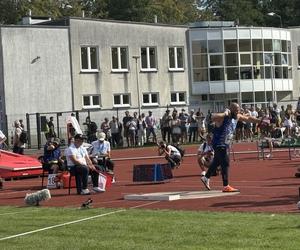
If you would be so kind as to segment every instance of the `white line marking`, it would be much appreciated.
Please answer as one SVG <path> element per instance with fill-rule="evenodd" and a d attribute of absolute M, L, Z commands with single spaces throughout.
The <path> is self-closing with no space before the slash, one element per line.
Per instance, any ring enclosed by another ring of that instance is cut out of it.
<path fill-rule="evenodd" d="M 15 214 L 23 213 L 32 212 L 36 212 L 40 210 L 37 209 L 35 210 L 26 211 L 12 212 L 4 213 L 0 214 L 0 216 L 8 215 Z"/>
<path fill-rule="evenodd" d="M 18 234 L 9 236 L 2 238 L 0 238 L 0 241 L 2 241 L 6 240 L 23 236 L 39 232 L 44 231 L 51 229 L 73 224 L 78 223 L 84 221 L 86 221 L 101 217 L 105 217 L 104 216 L 118 213 L 127 211 L 127 209 L 122 209 L 120 210 L 119 210 L 103 214 L 93 216 L 77 220 L 59 224 L 47 227 L 34 230 Z M 128 208 L 131 209 L 137 208 L 141 207 L 153 204 L 153 203 L 157 203 L 157 201 L 153 202 L 151 202 L 135 206 Z"/>

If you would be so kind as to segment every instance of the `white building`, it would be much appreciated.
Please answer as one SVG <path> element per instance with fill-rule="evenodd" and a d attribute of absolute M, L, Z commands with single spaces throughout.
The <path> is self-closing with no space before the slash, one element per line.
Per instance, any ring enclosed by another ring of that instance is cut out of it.
<path fill-rule="evenodd" d="M 88 19 L 84 18 L 67 18 L 63 20 L 46 22 L 38 25 L 0 26 L 0 111 L 1 127 L 9 136 L 12 130 L 11 124 L 16 119 L 25 119 L 26 113 L 32 141 L 36 141 L 37 129 L 40 125 L 40 117 L 36 113 L 45 116 L 55 116 L 60 127 L 60 136 L 65 138 L 65 114 L 78 111 L 81 125 L 88 114 L 99 126 L 105 117 L 119 116 L 121 121 L 125 110 L 147 113 L 151 109 L 156 117 L 161 117 L 167 108 L 183 108 L 220 111 L 232 101 L 236 101 L 241 104 L 265 106 L 274 102 L 286 104 L 298 99 L 300 85 L 299 65 L 300 28 L 285 29 L 266 27 L 237 27 L 231 22 L 208 22 L 196 23 L 189 26 L 181 26 Z"/>

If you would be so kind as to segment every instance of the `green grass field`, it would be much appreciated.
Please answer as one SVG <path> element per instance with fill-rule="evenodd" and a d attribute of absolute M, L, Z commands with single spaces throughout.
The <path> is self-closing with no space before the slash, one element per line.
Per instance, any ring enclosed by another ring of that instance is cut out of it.
<path fill-rule="evenodd" d="M 0 249 L 78 249 L 172 249 L 273 249 L 300 249 L 300 240 L 299 236 L 300 228 L 299 215 L 251 213 L 197 212 L 133 209 L 92 209 L 28 207 L 23 208 L 9 207 L 0 207 Z M 88 219 L 79 222 L 65 225 L 61 224 L 82 219 Z M 20 234 L 40 229 L 41 231 L 20 235 Z M 4 238 L 15 235 L 19 236 L 7 239 Z M 58 226 L 41 230 L 56 225 Z"/>

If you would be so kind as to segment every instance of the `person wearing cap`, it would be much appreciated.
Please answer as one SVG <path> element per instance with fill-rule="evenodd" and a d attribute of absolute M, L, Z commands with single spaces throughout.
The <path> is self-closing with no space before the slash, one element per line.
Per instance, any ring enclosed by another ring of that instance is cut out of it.
<path fill-rule="evenodd" d="M 82 134 L 76 134 L 74 137 L 74 143 L 70 144 L 70 145 L 66 151 L 66 155 L 67 165 L 70 170 L 71 173 L 75 175 L 77 194 L 86 195 L 90 194 L 90 192 L 88 188 L 87 189 L 89 169 L 90 170 L 95 171 L 97 171 L 90 159 L 87 150 L 83 147 L 84 137 Z"/>
<path fill-rule="evenodd" d="M 109 174 L 113 174 L 114 166 L 114 162 L 110 159 L 111 155 L 111 149 L 110 142 L 106 140 L 106 136 L 104 132 L 100 132 L 99 135 L 98 140 L 93 142 L 91 147 L 89 150 L 89 155 L 93 162 L 93 163 L 98 165 L 99 166 L 104 166 L 104 170 Z M 98 179 L 97 176 L 93 177 L 92 175 L 92 179 L 94 178 L 93 182 L 95 185 L 97 181 L 98 183 Z"/>
<path fill-rule="evenodd" d="M 61 157 L 60 143 L 60 139 L 59 138 L 55 138 L 54 140 L 49 139 L 47 143 L 46 143 L 44 147 L 43 164 L 43 169 L 47 171 L 48 171 L 49 174 L 54 174 L 58 173 L 59 170 L 64 170 L 63 165 L 64 162 L 63 161 Z"/>

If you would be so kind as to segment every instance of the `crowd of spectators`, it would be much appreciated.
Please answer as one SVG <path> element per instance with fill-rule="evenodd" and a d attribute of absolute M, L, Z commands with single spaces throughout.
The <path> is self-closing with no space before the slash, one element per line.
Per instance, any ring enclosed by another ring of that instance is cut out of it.
<path fill-rule="evenodd" d="M 124 116 L 121 116 L 120 121 L 116 116 L 112 116 L 111 120 L 106 116 L 99 127 L 98 132 L 104 132 L 108 141 L 112 144 L 112 148 L 121 147 L 134 147 L 143 146 L 146 144 L 156 144 L 158 135 L 164 141 L 171 144 L 202 143 L 205 139 L 206 134 L 212 132 L 214 125 L 211 119 L 212 113 L 210 109 L 205 115 L 199 108 L 196 112 L 193 108 L 187 112 L 183 107 L 180 111 L 175 108 L 171 109 L 167 108 L 162 117 L 155 117 L 151 111 L 148 111 L 148 114 L 143 113 L 139 115 L 137 112 L 130 113 L 129 111 L 125 111 Z M 274 137 L 278 136 L 285 137 L 298 136 L 300 132 L 300 104 L 294 111 L 291 104 L 279 107 L 275 104 L 263 108 L 243 105 L 240 112 L 245 115 L 253 116 L 257 118 L 262 117 L 268 126 L 260 127 L 256 124 L 238 122 L 234 139 L 236 142 L 251 141 L 264 137 Z"/>

